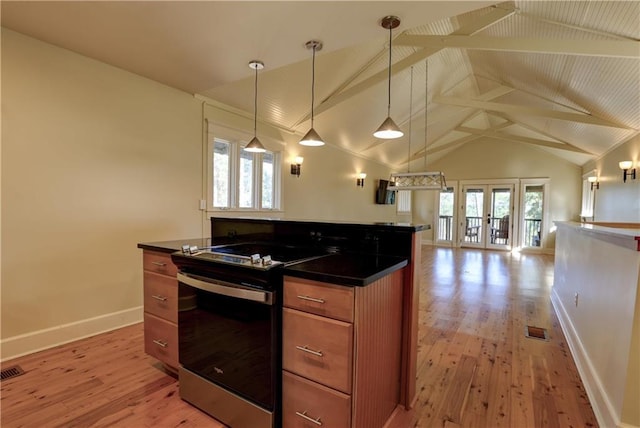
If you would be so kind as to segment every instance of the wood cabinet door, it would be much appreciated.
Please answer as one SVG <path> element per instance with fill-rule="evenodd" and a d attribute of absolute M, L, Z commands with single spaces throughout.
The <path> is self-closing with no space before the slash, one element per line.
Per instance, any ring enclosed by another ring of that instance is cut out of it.
<path fill-rule="evenodd" d="M 350 395 L 352 389 L 353 357 L 353 328 L 352 324 L 291 309 L 283 308 L 283 369 L 320 383 Z"/>
<path fill-rule="evenodd" d="M 295 375 L 283 370 L 283 405 L 282 412 L 284 428 L 306 428 L 322 426 L 326 427 L 347 428 L 351 426 L 351 397 L 345 394 Z"/>

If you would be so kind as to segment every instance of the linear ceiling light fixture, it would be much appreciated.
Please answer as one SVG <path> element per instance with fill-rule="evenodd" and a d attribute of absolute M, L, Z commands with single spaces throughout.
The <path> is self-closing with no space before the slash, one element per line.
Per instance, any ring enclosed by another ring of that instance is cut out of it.
<path fill-rule="evenodd" d="M 391 95 L 391 82 L 392 36 L 392 29 L 397 28 L 400 24 L 400 19 L 396 16 L 387 16 L 381 19 L 380 25 L 384 28 L 389 30 L 389 48 L 388 71 L 388 94 L 387 117 L 380 126 L 373 134 L 374 137 L 382 139 L 394 139 L 402 137 L 404 134 L 402 131 L 390 117 Z"/>
<path fill-rule="evenodd" d="M 299 144 L 306 146 L 321 146 L 325 144 L 324 142 L 314 128 L 314 115 L 315 85 L 315 52 L 321 50 L 323 46 L 320 41 L 312 40 L 305 44 L 306 48 L 312 50 L 312 74 L 311 97 L 311 128 L 300 141 Z"/>
<path fill-rule="evenodd" d="M 252 140 L 244 147 L 244 150 L 249 152 L 260 153 L 266 152 L 266 149 L 257 137 L 257 100 L 258 78 L 258 70 L 264 69 L 264 63 L 258 60 L 254 60 L 249 62 L 249 67 L 255 70 L 254 91 L 254 136 Z"/>
<path fill-rule="evenodd" d="M 441 172 L 425 172 L 392 173 L 390 177 L 390 183 L 387 189 L 392 191 L 407 190 L 447 190 L 445 175 Z M 425 129 L 424 134 L 424 166 L 426 171 L 427 163 L 428 119 L 427 113 L 428 109 L 428 58 L 425 61 L 425 108 L 424 125 Z M 411 80 L 410 111 L 411 110 L 413 87 L 413 66 L 411 69 Z M 410 154 L 411 135 L 409 137 L 409 152 Z M 408 157 L 408 164 L 412 160 Z M 410 114 L 410 125 L 412 119 Z M 406 170 L 409 171 L 409 165 Z"/>

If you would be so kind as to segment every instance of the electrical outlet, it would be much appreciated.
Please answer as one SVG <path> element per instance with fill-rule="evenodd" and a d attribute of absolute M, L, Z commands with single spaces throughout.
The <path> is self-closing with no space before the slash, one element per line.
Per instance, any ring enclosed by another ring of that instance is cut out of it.
<path fill-rule="evenodd" d="M 201 210 L 205 210 L 207 206 L 207 201 L 203 199 L 199 200 L 199 209 Z"/>
<path fill-rule="evenodd" d="M 576 307 L 578 307 L 578 303 L 579 295 L 577 292 L 574 295 L 574 302 Z"/>

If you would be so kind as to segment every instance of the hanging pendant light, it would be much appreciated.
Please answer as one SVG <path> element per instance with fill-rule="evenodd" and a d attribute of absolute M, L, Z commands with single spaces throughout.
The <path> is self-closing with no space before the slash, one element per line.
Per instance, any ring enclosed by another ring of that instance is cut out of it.
<path fill-rule="evenodd" d="M 244 150 L 249 152 L 260 153 L 266 152 L 266 149 L 257 137 L 257 104 L 258 70 L 264 69 L 264 63 L 258 60 L 254 60 L 249 62 L 249 67 L 255 70 L 254 93 L 254 136 L 252 140 L 244 147 Z"/>
<path fill-rule="evenodd" d="M 427 114 L 428 108 L 428 58 L 425 61 L 425 109 L 424 124 L 425 128 L 424 135 L 424 164 L 425 172 L 392 173 L 390 177 L 390 183 L 387 189 L 392 191 L 407 190 L 446 190 L 447 188 L 445 177 L 443 173 L 439 171 L 426 171 L 427 165 L 428 118 Z M 413 88 L 413 67 L 411 67 L 411 88 Z M 410 113 L 411 109 L 412 96 L 410 94 Z M 409 137 L 409 148 L 411 143 L 411 134 Z M 409 155 L 407 163 L 410 163 L 411 159 Z M 411 127 L 411 112 L 409 122 Z M 406 170 L 409 171 L 409 165 Z"/>
<path fill-rule="evenodd" d="M 373 134 L 374 137 L 384 139 L 393 139 L 402 137 L 404 134 L 402 131 L 390 117 L 391 93 L 391 72 L 392 38 L 392 29 L 397 28 L 400 23 L 400 19 L 395 16 L 387 16 L 382 19 L 380 25 L 384 28 L 389 30 L 389 49 L 388 72 L 388 100 L 387 117 L 380 126 Z"/>
<path fill-rule="evenodd" d="M 312 40 L 305 44 L 306 48 L 312 50 L 312 77 L 311 100 L 311 128 L 300 141 L 299 144 L 307 146 L 321 146 L 325 144 L 314 128 L 314 99 L 315 93 L 314 89 L 315 83 L 315 52 L 321 50 L 323 46 L 320 41 Z"/>

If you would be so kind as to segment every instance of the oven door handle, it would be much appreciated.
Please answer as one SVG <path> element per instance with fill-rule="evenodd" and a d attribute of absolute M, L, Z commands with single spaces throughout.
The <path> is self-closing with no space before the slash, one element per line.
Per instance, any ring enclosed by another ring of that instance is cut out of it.
<path fill-rule="evenodd" d="M 178 271 L 177 276 L 178 281 L 192 287 L 209 292 L 221 295 L 272 305 L 273 303 L 273 295 L 271 292 L 251 289 L 233 284 L 201 277 L 195 277 Z"/>

